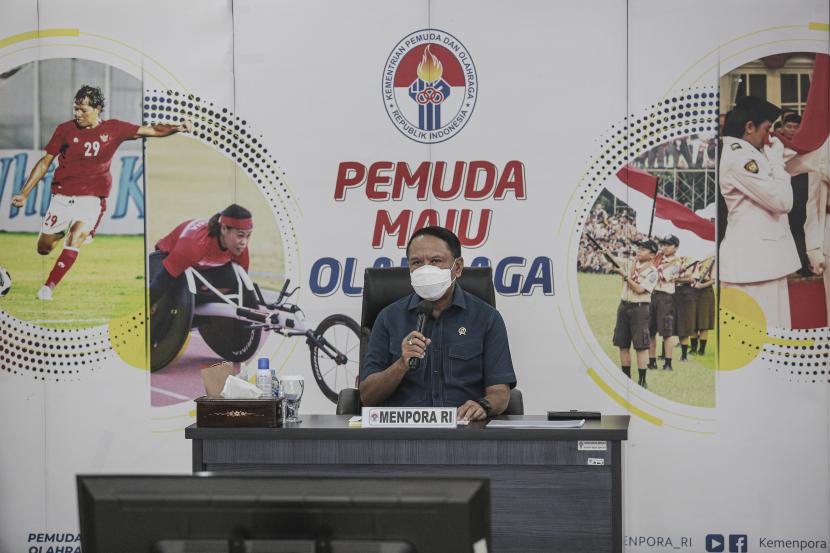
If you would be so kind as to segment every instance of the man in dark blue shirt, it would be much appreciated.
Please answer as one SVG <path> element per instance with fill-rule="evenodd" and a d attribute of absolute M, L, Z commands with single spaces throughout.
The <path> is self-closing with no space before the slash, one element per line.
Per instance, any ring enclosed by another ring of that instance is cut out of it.
<path fill-rule="evenodd" d="M 455 284 L 463 269 L 460 242 L 452 232 L 440 227 L 426 227 L 414 233 L 407 244 L 407 256 L 414 292 L 381 310 L 373 328 L 360 377 L 360 396 L 364 405 L 407 406 L 457 406 L 459 419 L 476 420 L 500 414 L 507 406 L 510 390 L 516 383 L 504 321 L 495 308 Z M 416 332 L 416 308 L 422 298 L 433 302 L 432 320 L 427 320 L 423 333 Z M 410 358 L 419 359 L 415 369 L 409 370 Z"/>

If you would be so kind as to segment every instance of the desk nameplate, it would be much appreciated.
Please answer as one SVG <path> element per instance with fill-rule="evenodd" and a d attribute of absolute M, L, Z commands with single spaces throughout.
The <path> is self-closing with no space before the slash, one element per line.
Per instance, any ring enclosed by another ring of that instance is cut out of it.
<path fill-rule="evenodd" d="M 414 407 L 362 407 L 362 428 L 456 428 L 456 408 Z"/>

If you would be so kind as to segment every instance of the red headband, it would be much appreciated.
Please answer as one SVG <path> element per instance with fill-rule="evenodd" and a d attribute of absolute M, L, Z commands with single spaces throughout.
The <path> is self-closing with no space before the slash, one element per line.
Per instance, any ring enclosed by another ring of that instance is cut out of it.
<path fill-rule="evenodd" d="M 225 226 L 234 228 L 242 230 L 249 230 L 253 229 L 253 225 L 252 218 L 247 218 L 239 219 L 224 215 L 220 215 L 219 222 Z"/>

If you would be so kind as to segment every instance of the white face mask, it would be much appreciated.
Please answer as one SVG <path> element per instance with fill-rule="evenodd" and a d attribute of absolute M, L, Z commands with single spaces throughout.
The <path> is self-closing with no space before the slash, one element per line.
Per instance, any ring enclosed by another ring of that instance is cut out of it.
<path fill-rule="evenodd" d="M 442 269 L 433 265 L 425 265 L 412 272 L 410 275 L 412 286 L 418 296 L 425 300 L 431 301 L 435 301 L 441 298 L 454 281 L 452 274 L 451 269 Z"/>

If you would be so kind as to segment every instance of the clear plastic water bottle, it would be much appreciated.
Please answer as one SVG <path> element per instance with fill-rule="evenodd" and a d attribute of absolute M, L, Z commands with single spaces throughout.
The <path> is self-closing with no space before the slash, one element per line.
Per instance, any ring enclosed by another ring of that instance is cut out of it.
<path fill-rule="evenodd" d="M 261 397 L 266 398 L 272 398 L 272 381 L 271 372 L 269 366 L 269 358 L 260 358 L 258 361 L 258 366 L 257 370 L 256 383 L 261 392 Z"/>

